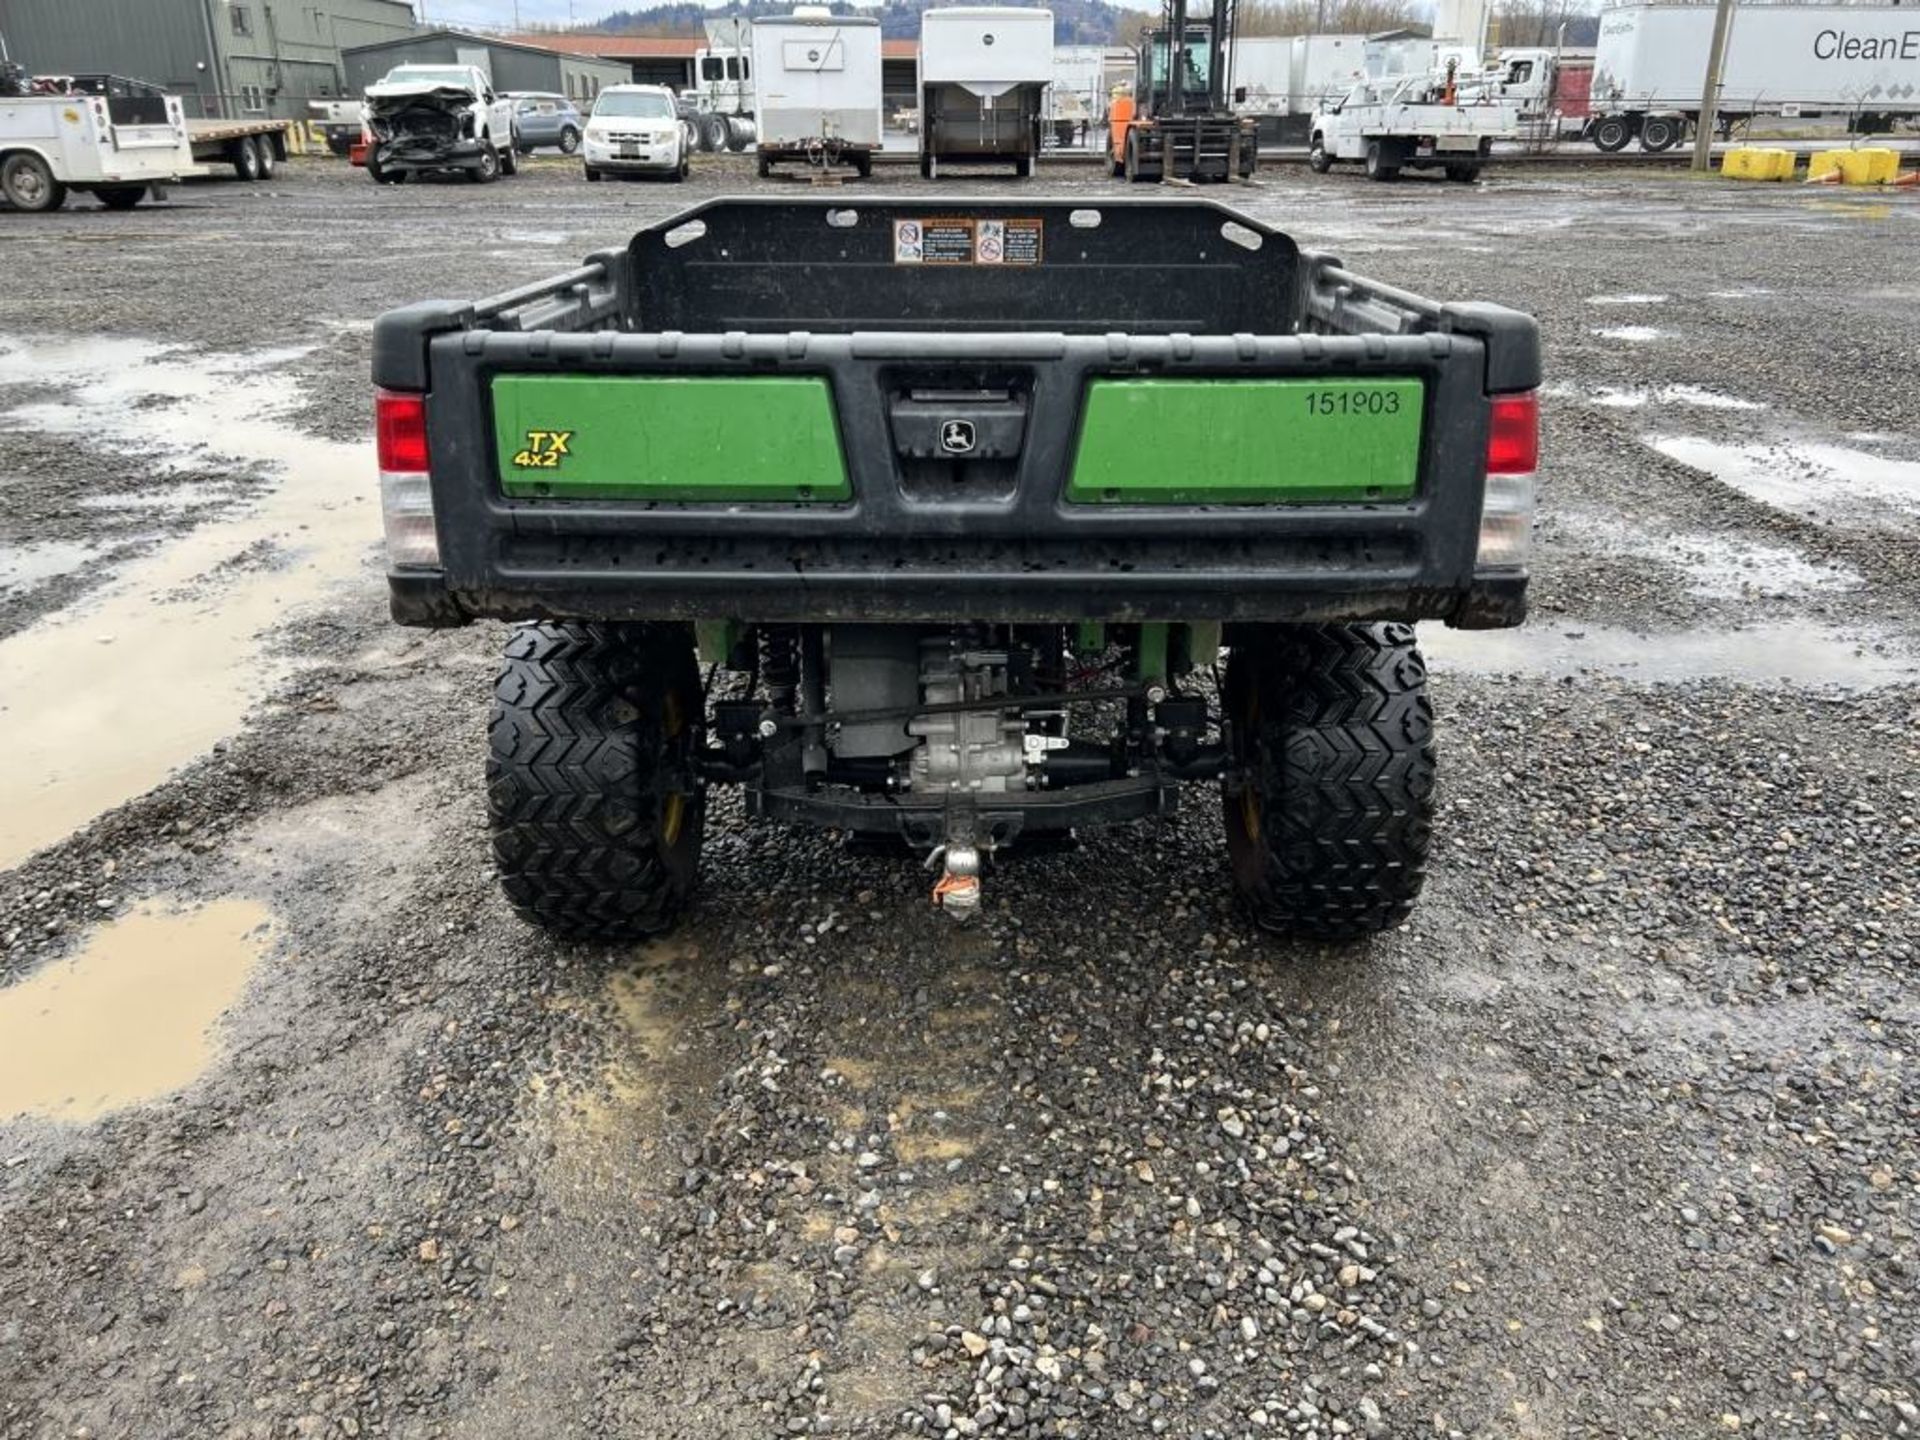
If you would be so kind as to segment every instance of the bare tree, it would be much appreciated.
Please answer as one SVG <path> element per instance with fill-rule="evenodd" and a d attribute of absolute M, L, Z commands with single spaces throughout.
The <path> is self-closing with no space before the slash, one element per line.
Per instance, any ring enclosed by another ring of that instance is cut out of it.
<path fill-rule="evenodd" d="M 1591 6 L 1581 0 L 1502 0 L 1495 6 L 1491 40 L 1500 46 L 1543 47 L 1556 45 L 1562 26 L 1574 18 L 1591 13 Z"/>
<path fill-rule="evenodd" d="M 1418 14 L 1410 0 L 1248 0 L 1239 10 L 1238 33 L 1246 36 L 1311 34 L 1316 33 L 1366 34 L 1418 24 Z"/>

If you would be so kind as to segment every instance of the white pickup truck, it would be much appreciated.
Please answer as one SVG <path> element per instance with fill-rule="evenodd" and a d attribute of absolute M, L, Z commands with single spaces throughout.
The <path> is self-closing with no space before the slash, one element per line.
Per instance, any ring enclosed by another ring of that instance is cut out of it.
<path fill-rule="evenodd" d="M 1476 179 L 1496 140 L 1521 138 L 1520 107 L 1487 97 L 1464 104 L 1453 82 L 1443 75 L 1421 75 L 1364 82 L 1353 87 L 1341 100 L 1311 116 L 1309 165 L 1315 172 L 1325 174 L 1338 161 L 1363 161 L 1370 179 L 1393 180 L 1403 168 L 1443 168 L 1448 179 L 1466 183 Z"/>
<path fill-rule="evenodd" d="M 484 72 L 472 66 L 409 64 L 397 67 L 367 89 L 363 112 L 370 139 L 366 168 L 377 183 L 401 183 L 410 173 L 464 169 L 476 183 L 516 173 L 518 164 L 513 101 L 497 94 Z"/>
<path fill-rule="evenodd" d="M 90 192 L 109 209 L 130 209 L 150 192 L 192 170 L 195 163 L 180 99 L 154 91 L 141 94 L 96 94 L 72 88 L 69 81 L 34 81 L 35 93 L 0 97 L 0 193 L 16 210 L 45 211 L 61 207 L 70 191 Z"/>

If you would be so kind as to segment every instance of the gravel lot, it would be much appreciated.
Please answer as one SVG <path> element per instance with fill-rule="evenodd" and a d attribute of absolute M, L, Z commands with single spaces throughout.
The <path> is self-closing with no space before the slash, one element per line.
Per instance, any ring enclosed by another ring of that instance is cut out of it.
<path fill-rule="evenodd" d="M 199 184 L 150 209 L 0 216 L 0 736 L 14 761 L 0 791 L 0 1173 L 0 1436 L 1516 1435 L 1920 1435 L 1920 441 L 1918 197 L 1695 183 L 1664 172 L 1494 173 L 1477 187 L 1279 174 L 1229 197 L 1380 278 L 1443 297 L 1500 299 L 1541 317 L 1549 354 L 1535 621 L 1512 635 L 1428 634 L 1443 747 L 1439 863 L 1412 925 L 1363 949 L 1318 951 L 1255 934 L 1229 902 L 1216 801 L 1196 790 L 1176 823 L 1117 831 L 993 876 L 984 924 L 959 931 L 931 912 L 919 867 L 710 816 L 703 901 L 671 941 L 640 950 L 560 948 L 518 925 L 492 888 L 479 769 L 498 626 L 426 635 L 386 623 L 367 431 L 370 318 L 425 296 L 477 297 L 554 271 L 696 197 L 759 187 L 746 168 L 716 163 L 685 185 L 587 185 L 556 159 L 497 184 L 376 187 L 341 164 L 295 161 L 268 185 Z M 81 1007 L 89 967 L 153 962 L 142 936 L 195 904 L 232 968 L 132 1005 Z M 108 1079 L 76 1089 L 18 1047 L 23 1002 L 39 1035 L 76 1032 Z M 1077 170 L 1036 183 L 1100 196 L 1114 187 Z"/>

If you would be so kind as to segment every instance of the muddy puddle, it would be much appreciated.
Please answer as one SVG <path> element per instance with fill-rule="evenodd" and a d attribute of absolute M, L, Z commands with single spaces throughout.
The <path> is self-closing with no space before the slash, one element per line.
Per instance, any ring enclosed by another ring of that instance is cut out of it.
<path fill-rule="evenodd" d="M 1692 385 L 1670 385 L 1648 389 L 1603 387 L 1592 394 L 1592 403 L 1605 408 L 1637 408 L 1647 406 L 1684 406 L 1703 409 L 1742 412 L 1760 411 L 1768 407 L 1763 403 Z"/>
<path fill-rule="evenodd" d="M 1798 549 L 1705 532 L 1650 533 L 1613 517 L 1572 513 L 1556 517 L 1555 523 L 1568 536 L 1599 553 L 1651 561 L 1678 571 L 1678 583 L 1691 594 L 1710 599 L 1736 599 L 1756 595 L 1798 596 L 1843 593 L 1864 588 L 1865 578 L 1849 567 L 1814 560 Z"/>
<path fill-rule="evenodd" d="M 99 815 L 147 791 L 239 727 L 248 709 L 290 666 L 266 653 L 263 634 L 353 572 L 380 532 L 370 447 L 317 440 L 300 434 L 285 420 L 302 398 L 286 367 L 301 351 L 206 357 L 132 341 L 47 342 L 0 339 L 0 408 L 8 424 L 75 438 L 75 443 L 122 453 L 142 467 L 227 465 L 268 475 L 272 488 L 245 509 L 187 532 L 130 564 L 84 601 L 0 642 L 0 750 L 10 761 L 0 772 L 0 868 L 11 866 Z M 65 392 L 59 400 L 8 408 L 6 386 L 28 383 Z M 269 553 L 271 564 L 232 562 Z"/>
<path fill-rule="evenodd" d="M 0 543 L 0 594 L 27 589 L 78 572 L 99 555 L 99 547 L 86 542 L 46 541 L 9 546 Z"/>
<path fill-rule="evenodd" d="M 1552 383 L 1541 387 L 1547 396 L 1583 401 L 1599 408 L 1622 409 L 1675 406 L 1719 411 L 1750 412 L 1767 410 L 1767 404 L 1696 385 L 1680 384 L 1649 387 L 1600 386 L 1589 389 L 1566 383 Z"/>
<path fill-rule="evenodd" d="M 1824 515 L 1865 507 L 1920 514 L 1920 462 L 1895 459 L 1837 444 L 1776 441 L 1730 443 L 1693 436 L 1651 435 L 1646 441 L 1662 455 L 1702 472 L 1763 503 L 1791 513 Z"/>
<path fill-rule="evenodd" d="M 189 911 L 153 903 L 97 929 L 75 956 L 49 965 L 0 992 L 0 1121 L 28 1117 L 80 1122 L 177 1091 L 202 1073 L 216 1049 L 218 1019 L 233 1004 L 271 937 L 269 911 L 251 900 L 226 899 Z"/>
<path fill-rule="evenodd" d="M 1533 624 L 1514 630 L 1469 632 L 1428 625 L 1419 628 L 1420 646 L 1435 670 L 1561 678 L 1578 675 L 1605 675 L 1657 685 L 1714 679 L 1761 685 L 1786 684 L 1819 689 L 1864 690 L 1920 682 L 1920 654 L 1902 651 L 1883 639 L 1866 639 L 1804 621 L 1756 625 L 1737 630 L 1703 630 L 1651 635 L 1599 624 Z"/>

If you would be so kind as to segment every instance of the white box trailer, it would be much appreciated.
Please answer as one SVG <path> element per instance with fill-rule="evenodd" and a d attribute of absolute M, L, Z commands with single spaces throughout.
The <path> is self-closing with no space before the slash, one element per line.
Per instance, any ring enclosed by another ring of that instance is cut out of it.
<path fill-rule="evenodd" d="M 1294 37 L 1286 36 L 1235 37 L 1227 47 L 1228 78 L 1233 107 L 1239 113 L 1257 116 L 1278 116 L 1290 113 L 1290 83 Z"/>
<path fill-rule="evenodd" d="M 1040 151 L 1044 94 L 1054 75 L 1054 21 L 1050 9 L 968 6 L 924 10 L 918 59 L 921 160 L 922 175 L 933 179 L 942 160 L 1011 163 L 1021 178 L 1031 177 Z"/>
<path fill-rule="evenodd" d="M 90 192 L 110 209 L 131 209 L 150 191 L 159 196 L 165 183 L 178 180 L 195 167 L 192 147 L 180 98 L 155 91 L 138 94 L 94 94 L 62 88 L 67 93 L 39 93 L 0 99 L 0 194 L 19 211 L 45 211 L 61 207 L 70 191 Z"/>
<path fill-rule="evenodd" d="M 1056 144 L 1064 148 L 1081 140 L 1094 145 L 1093 130 L 1105 122 L 1110 98 L 1108 70 L 1112 47 L 1093 45 L 1055 45 L 1052 76 L 1044 97 L 1044 122 L 1054 130 Z"/>
<path fill-rule="evenodd" d="M 753 25 L 753 81 L 757 103 L 759 169 L 763 177 L 782 161 L 802 161 L 817 166 L 850 164 L 863 178 L 871 174 L 872 156 L 882 145 L 882 43 L 880 23 L 876 18 L 836 16 L 825 10 L 802 7 L 791 15 L 757 18 Z"/>
<path fill-rule="evenodd" d="M 1346 94 L 1354 85 L 1368 78 L 1368 38 L 1357 34 L 1317 34 L 1294 37 L 1289 72 L 1289 114 L 1312 114 L 1328 102 Z"/>
<path fill-rule="evenodd" d="M 1722 76 L 1718 113 L 1729 124 L 1766 115 L 1793 118 L 1841 115 L 1862 131 L 1890 129 L 1900 119 L 1920 116 L 1920 9 L 1892 6 L 1777 4 L 1739 7 L 1734 14 Z M 1698 118 L 1715 13 L 1712 5 L 1629 5 L 1602 13 L 1591 91 L 1592 137 L 1601 150 L 1619 150 L 1637 136 L 1645 149 L 1662 150 L 1679 141 Z"/>

